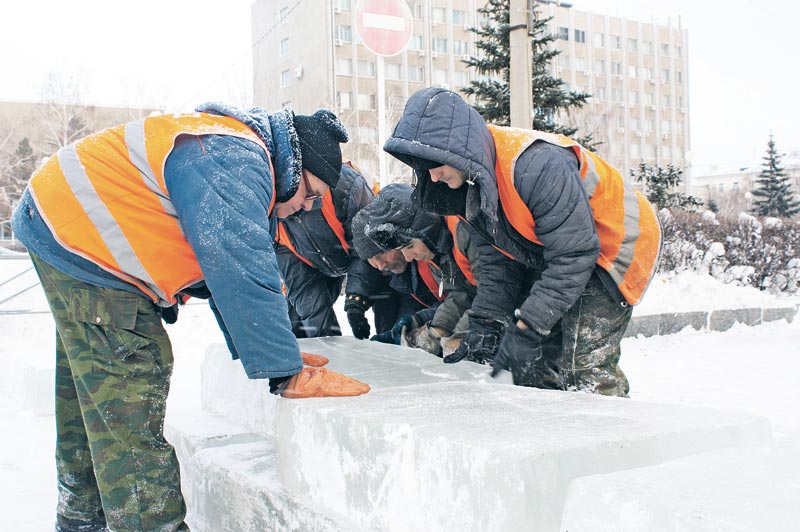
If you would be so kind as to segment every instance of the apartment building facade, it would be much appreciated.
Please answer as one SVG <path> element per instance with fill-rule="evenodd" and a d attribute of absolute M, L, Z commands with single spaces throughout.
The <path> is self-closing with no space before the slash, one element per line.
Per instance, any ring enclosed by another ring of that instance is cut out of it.
<path fill-rule="evenodd" d="M 382 141 L 390 132 L 410 94 L 426 86 L 441 86 L 458 91 L 478 76 L 462 60 L 477 53 L 474 34 L 467 29 L 482 24 L 477 9 L 484 5 L 483 0 L 407 0 L 413 17 L 413 32 L 406 50 L 394 57 L 379 58 L 360 43 L 355 30 L 355 0 L 259 0 L 252 7 L 254 103 L 272 109 L 290 105 L 297 113 L 308 113 L 319 107 L 330 107 L 340 115 L 351 135 L 351 142 L 344 146 L 344 154 L 377 180 L 383 166 L 383 182 L 410 181 L 409 169 L 391 158 L 379 165 Z M 564 121 L 580 127 L 580 135 L 592 133 L 601 154 L 626 175 L 641 162 L 664 165 L 670 163 L 684 169 L 689 145 L 687 30 L 575 10 L 570 4 L 538 1 L 537 8 L 544 16 L 553 17 L 549 30 L 560 38 L 554 43 L 561 52 L 552 65 L 553 75 L 563 79 L 572 90 L 584 90 L 594 95 L 586 107 Z M 385 108 L 385 131 L 379 131 L 378 108 L 378 68 L 383 69 Z"/>

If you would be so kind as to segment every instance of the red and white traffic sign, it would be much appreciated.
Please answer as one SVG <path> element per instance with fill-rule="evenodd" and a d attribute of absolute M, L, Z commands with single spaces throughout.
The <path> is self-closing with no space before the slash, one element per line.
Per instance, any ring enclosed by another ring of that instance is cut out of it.
<path fill-rule="evenodd" d="M 356 30 L 361 40 L 368 49 L 380 56 L 392 56 L 401 53 L 408 43 L 412 34 L 413 26 L 412 13 L 405 0 L 360 0 L 356 7 L 355 13 L 356 21 Z"/>

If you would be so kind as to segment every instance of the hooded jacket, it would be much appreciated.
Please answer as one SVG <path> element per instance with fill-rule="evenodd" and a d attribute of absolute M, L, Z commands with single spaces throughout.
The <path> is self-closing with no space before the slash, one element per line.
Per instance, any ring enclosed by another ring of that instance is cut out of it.
<path fill-rule="evenodd" d="M 202 273 L 201 278 L 180 293 L 208 298 L 234 358 L 240 358 L 250 379 L 293 375 L 303 368 L 297 343 L 292 334 L 273 245 L 274 223 L 269 211 L 275 194 L 286 197 L 296 191 L 300 177 L 299 143 L 293 128 L 291 110 L 270 114 L 258 107 L 247 112 L 218 104 L 200 106 L 199 112 L 233 118 L 257 134 L 262 146 L 248 139 L 228 135 L 212 129 L 208 134 L 178 136 L 164 163 L 163 174 L 167 194 L 161 199 L 180 224 L 183 240 L 174 242 L 179 247 L 188 244 Z M 24 244 L 47 263 L 81 281 L 100 286 L 125 290 L 152 298 L 132 284 L 111 273 L 92 260 L 72 252 L 59 244 L 28 189 L 13 217 L 14 230 Z M 160 253 L 164 261 L 169 261 L 174 243 L 164 241 Z M 128 226 L 136 233 L 136 223 Z"/>
<path fill-rule="evenodd" d="M 424 209 L 441 214 L 463 216 L 481 238 L 481 270 L 478 294 L 473 303 L 473 311 L 499 319 L 511 315 L 517 295 L 531 275 L 526 269 L 533 269 L 536 279 L 522 308 L 524 321 L 541 333 L 546 333 L 577 300 L 595 269 L 600 251 L 600 244 L 588 195 L 581 178 L 578 160 L 572 150 L 545 142 L 534 142 L 518 155 L 514 168 L 513 186 L 535 220 L 538 243 L 532 242 L 514 229 L 500 203 L 495 169 L 497 162 L 495 139 L 479 114 L 458 95 L 444 89 L 427 88 L 412 95 L 401 118 L 384 147 L 386 151 L 416 169 L 417 183 L 414 198 Z M 449 165 L 465 173 L 467 183 L 452 191 L 443 183 L 433 183 L 430 178 L 431 161 L 437 165 Z M 627 303 L 606 274 L 603 283 L 621 305 Z"/>

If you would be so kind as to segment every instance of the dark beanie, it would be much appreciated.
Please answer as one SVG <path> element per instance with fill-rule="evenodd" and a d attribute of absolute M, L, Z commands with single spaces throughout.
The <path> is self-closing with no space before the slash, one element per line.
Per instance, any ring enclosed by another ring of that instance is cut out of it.
<path fill-rule="evenodd" d="M 334 113 L 327 109 L 319 109 L 311 115 L 295 115 L 294 124 L 300 143 L 301 151 L 302 167 L 308 170 L 332 188 L 336 187 L 341 172 L 342 158 L 340 143 L 348 142 L 348 137 L 345 127 Z"/>
<path fill-rule="evenodd" d="M 406 184 L 394 183 L 382 189 L 373 201 L 359 212 L 354 219 L 352 227 L 356 252 L 363 260 L 387 250 L 396 249 L 408 244 L 414 239 L 422 240 L 430 250 L 436 252 L 443 227 L 441 217 L 419 210 L 411 201 L 412 187 Z"/>

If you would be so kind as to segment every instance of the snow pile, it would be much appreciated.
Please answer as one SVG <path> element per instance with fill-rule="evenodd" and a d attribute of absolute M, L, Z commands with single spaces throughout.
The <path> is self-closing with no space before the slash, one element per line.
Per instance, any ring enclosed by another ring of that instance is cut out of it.
<path fill-rule="evenodd" d="M 734 284 L 725 284 L 707 274 L 689 271 L 685 271 L 673 277 L 658 275 L 654 278 L 642 302 L 634 308 L 634 316 L 700 311 L 706 311 L 749 308 L 772 308 L 793 307 L 800 304 L 800 296 L 777 295 L 762 291 L 750 286 L 742 286 Z"/>

